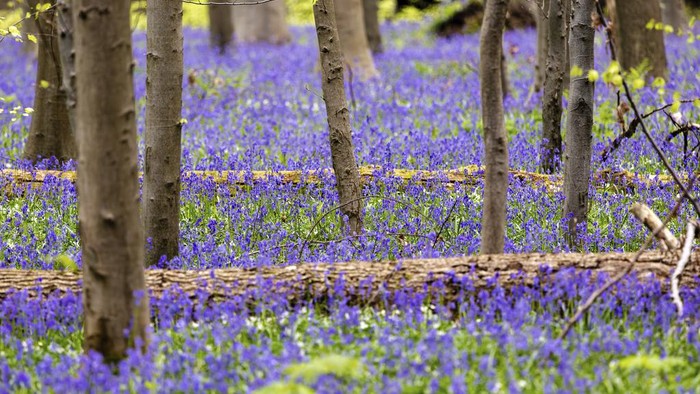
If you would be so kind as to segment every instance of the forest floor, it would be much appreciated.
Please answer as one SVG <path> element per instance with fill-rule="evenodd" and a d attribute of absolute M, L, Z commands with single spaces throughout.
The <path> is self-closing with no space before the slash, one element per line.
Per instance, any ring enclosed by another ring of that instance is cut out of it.
<path fill-rule="evenodd" d="M 119 389 L 125 391 L 248 391 L 306 375 L 317 392 L 620 392 L 693 391 L 700 386 L 700 294 L 694 285 L 682 289 L 687 313 L 678 317 L 665 282 L 630 278 L 606 293 L 564 341 L 557 339 L 568 316 L 606 278 L 572 270 L 552 271 L 542 266 L 542 275 L 527 283 L 499 286 L 496 278 L 481 284 L 465 277 L 458 284 L 437 281 L 429 292 L 409 287 L 375 292 L 372 300 L 383 308 L 369 308 L 348 296 L 359 288 L 339 276 L 325 284 L 330 290 L 323 299 L 297 299 L 268 281 L 216 303 L 207 303 L 212 291 L 204 284 L 193 289 L 167 289 L 151 300 L 153 331 L 147 354 L 132 353 L 115 375 L 93 355 L 82 355 L 81 298 L 79 293 L 56 293 L 37 299 L 31 289 L 5 293 L 0 306 L 0 391 L 31 392 L 51 387 L 57 392 Z M 156 267 L 189 271 L 231 268 L 279 269 L 299 263 L 371 262 L 470 256 L 478 253 L 482 181 L 464 174 L 483 163 L 478 75 L 478 37 L 474 35 L 446 40 L 431 38 L 418 23 L 399 22 L 383 25 L 386 52 L 375 59 L 383 78 L 367 83 L 351 82 L 352 123 L 359 165 L 374 169 L 364 182 L 366 234 L 347 238 L 335 209 L 337 201 L 333 176 L 323 170 L 331 167 L 319 78 L 314 69 L 317 50 L 311 27 L 293 27 L 295 41 L 288 46 L 247 45 L 221 56 L 209 47 L 205 30 L 189 28 L 185 34 L 183 171 L 235 171 L 241 182 L 217 182 L 215 177 L 185 176 L 183 180 L 180 257 Z M 508 193 L 507 252 L 570 252 L 562 234 L 560 174 L 543 178 L 539 173 L 540 94 L 531 91 L 535 58 L 535 31 L 509 31 L 504 38 L 512 91 L 505 101 L 512 175 Z M 645 202 L 662 217 L 672 209 L 678 191 L 661 177 L 664 172 L 649 144 L 638 134 L 628 139 L 603 162 L 600 153 L 620 131 L 614 113 L 618 101 L 614 87 L 596 83 L 593 170 L 598 174 L 629 174 L 624 183 L 597 182 L 590 192 L 589 222 L 581 245 L 584 252 L 635 252 L 649 233 L 627 212 L 632 202 Z M 81 267 L 75 186 L 69 176 L 45 176 L 41 182 L 16 182 L 17 174 L 4 171 L 0 183 L 0 268 L 45 270 L 68 258 Z M 0 161 L 7 170 L 53 170 L 72 171 L 74 163 L 58 166 L 49 160 L 34 168 L 19 160 L 29 124 L 35 71 L 32 55 L 11 41 L 2 42 L 0 93 Z M 667 36 L 670 77 L 663 85 L 651 83 L 633 93 L 645 112 L 674 100 L 700 98 L 697 69 L 700 40 L 690 44 L 683 37 Z M 698 156 L 683 157 L 683 140 L 667 138 L 673 126 L 662 112 L 648 118 L 653 136 L 662 146 L 674 168 L 686 174 L 698 168 Z M 145 94 L 145 34 L 139 30 L 134 33 L 135 77 L 139 133 L 143 133 Z M 669 226 L 677 236 L 692 213 L 685 205 Z M 284 176 L 256 177 L 256 172 L 295 171 L 303 182 L 289 182 Z M 596 69 L 604 71 L 609 58 L 597 36 Z M 697 119 L 699 109 L 691 104 L 680 107 L 686 119 Z M 466 180 L 446 182 L 458 169 Z"/>

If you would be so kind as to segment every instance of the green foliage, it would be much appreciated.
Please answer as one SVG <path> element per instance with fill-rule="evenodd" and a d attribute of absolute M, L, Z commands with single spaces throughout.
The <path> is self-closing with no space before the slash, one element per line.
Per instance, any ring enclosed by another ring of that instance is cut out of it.
<path fill-rule="evenodd" d="M 668 357 L 662 358 L 657 355 L 632 355 L 619 360 L 616 366 L 621 369 L 626 370 L 640 369 L 652 372 L 657 372 L 668 373 L 675 369 L 687 366 L 687 360 L 679 357 Z"/>

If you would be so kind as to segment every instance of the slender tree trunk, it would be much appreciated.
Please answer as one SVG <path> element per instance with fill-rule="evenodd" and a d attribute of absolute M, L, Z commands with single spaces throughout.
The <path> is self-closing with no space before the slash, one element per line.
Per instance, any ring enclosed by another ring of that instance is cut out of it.
<path fill-rule="evenodd" d="M 384 51 L 380 29 L 378 13 L 378 4 L 377 0 L 363 0 L 364 23 L 366 32 L 367 40 L 372 53 L 376 54 Z"/>
<path fill-rule="evenodd" d="M 11 9 L 16 10 L 14 9 L 20 8 L 23 16 L 35 12 L 35 7 L 37 3 L 43 3 L 36 0 L 25 0 L 19 2 L 15 1 Z M 25 38 L 29 34 L 37 36 L 39 33 L 37 29 L 37 23 L 32 22 L 33 16 L 26 19 L 21 25 L 22 34 Z M 22 48 L 24 52 L 30 53 L 36 50 L 38 48 L 31 41 L 25 40 Z"/>
<path fill-rule="evenodd" d="M 658 21 L 662 20 L 660 4 L 658 0 L 614 0 L 607 3 L 613 22 L 613 32 L 619 60 L 622 68 L 626 70 L 639 66 L 646 58 L 649 62 L 651 76 L 666 78 L 668 73 L 663 34 L 661 30 L 647 29 L 646 24 L 652 19 Z"/>
<path fill-rule="evenodd" d="M 506 13 L 508 5 L 508 0 L 489 0 L 486 4 L 480 38 L 480 79 L 486 167 L 485 171 L 483 207 L 481 226 L 481 254 L 503 253 L 505 241 L 506 211 L 506 202 L 508 183 L 508 150 L 504 116 L 501 69 L 503 49 L 502 44 Z"/>
<path fill-rule="evenodd" d="M 661 0 L 662 20 L 664 24 L 672 26 L 677 33 L 680 30 L 686 30 L 689 28 L 688 21 L 683 2 L 682 0 Z"/>
<path fill-rule="evenodd" d="M 136 131 L 136 119 L 133 86 L 133 67 L 130 22 L 130 0 L 75 0 L 74 8 L 77 103 L 76 114 L 76 128 L 79 156 L 77 181 L 80 237 L 82 246 L 85 349 L 100 352 L 109 363 L 125 357 L 127 348 L 140 339 L 145 351 L 149 311 L 144 275 L 144 236 L 139 214 L 139 194 Z"/>
<path fill-rule="evenodd" d="M 75 91 L 75 58 L 72 15 L 72 6 L 73 0 L 57 0 L 57 14 L 56 18 L 59 36 L 59 46 L 60 60 L 62 68 L 62 89 L 66 96 L 66 103 L 71 131 L 71 139 L 75 139 L 74 131 L 76 126 L 75 115 L 76 100 Z"/>
<path fill-rule="evenodd" d="M 313 4 L 313 9 L 320 54 L 320 60 L 322 71 L 322 88 L 328 119 L 330 144 L 333 167 L 336 178 L 342 214 L 347 215 L 351 233 L 361 234 L 363 226 L 363 216 L 362 189 L 359 173 L 354 154 L 354 147 L 352 141 L 352 133 L 344 85 L 343 55 L 338 38 L 338 31 L 335 25 L 335 14 L 333 0 L 319 0 Z"/>
<path fill-rule="evenodd" d="M 564 167 L 564 192 L 565 196 L 564 217 L 569 217 L 567 238 L 572 247 L 578 243 L 577 225 L 587 223 L 588 193 L 590 174 L 591 150 L 594 100 L 594 84 L 588 80 L 588 70 L 594 69 L 594 43 L 595 31 L 592 25 L 590 15 L 595 11 L 595 0 L 573 0 L 573 20 L 570 34 L 569 45 L 571 64 L 583 70 L 583 75 L 578 77 L 572 77 L 569 92 L 566 144 Z"/>
<path fill-rule="evenodd" d="M 536 18 L 537 26 L 537 59 L 534 87 L 534 91 L 538 92 L 542 90 L 544 84 L 546 72 L 546 65 L 548 50 L 548 20 L 546 13 L 549 7 L 549 0 L 538 0 Z"/>
<path fill-rule="evenodd" d="M 247 43 L 260 42 L 267 42 L 280 45 L 288 43 L 291 39 L 286 19 L 286 6 L 284 0 L 275 0 L 266 3 L 253 5 L 238 6 L 233 9 L 234 24 L 236 31 L 236 37 L 239 42 Z"/>
<path fill-rule="evenodd" d="M 147 4 L 147 92 L 145 146 L 145 159 L 143 185 L 143 208 L 145 236 L 147 241 L 146 258 L 146 266 L 157 264 L 162 255 L 170 259 L 178 255 L 179 246 L 180 168 L 181 146 L 181 121 L 183 64 L 182 0 L 149 0 Z"/>
<path fill-rule="evenodd" d="M 32 18 L 36 23 L 38 46 L 38 62 L 32 120 L 29 133 L 24 150 L 23 157 L 32 161 L 53 156 L 60 161 L 65 161 L 76 158 L 76 146 L 70 123 L 66 102 L 66 94 L 62 88 L 63 73 L 60 60 L 55 8 L 51 8 L 46 11 L 40 13 L 36 19 Z M 29 4 L 32 10 L 39 4 L 39 0 L 30 0 Z M 55 1 L 50 2 L 54 5 Z"/>
<path fill-rule="evenodd" d="M 364 14 L 363 9 L 362 0 L 338 0 L 338 6 L 335 12 L 335 17 L 343 55 L 346 66 L 349 67 L 351 72 L 362 80 L 367 80 L 378 76 L 379 74 L 375 66 L 365 30 Z"/>
<path fill-rule="evenodd" d="M 561 131 L 562 100 L 566 51 L 565 46 L 566 39 L 565 26 L 565 13 L 564 0 L 550 0 L 548 14 L 548 51 L 542 108 L 543 128 L 541 151 L 541 165 L 543 172 L 548 173 L 556 172 L 560 165 L 560 158 L 562 142 Z"/>
<path fill-rule="evenodd" d="M 231 11 L 231 6 L 225 5 L 209 5 L 208 7 L 210 40 L 210 45 L 219 49 L 219 54 L 224 54 L 233 37 L 234 31 L 233 19 Z"/>

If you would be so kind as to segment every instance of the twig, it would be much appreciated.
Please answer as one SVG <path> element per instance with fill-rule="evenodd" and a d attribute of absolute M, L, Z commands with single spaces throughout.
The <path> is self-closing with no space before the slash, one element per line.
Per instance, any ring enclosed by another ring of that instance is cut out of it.
<path fill-rule="evenodd" d="M 683 302 L 680 296 L 679 289 L 679 279 L 687 264 L 690 256 L 695 235 L 696 226 L 695 221 L 690 220 L 687 226 L 686 237 L 681 256 L 673 273 L 671 279 L 671 292 L 673 301 L 677 308 L 679 318 L 683 316 Z"/>
<path fill-rule="evenodd" d="M 456 198 L 444 220 L 442 222 L 436 233 L 434 241 L 431 248 L 434 249 L 438 242 L 440 238 L 440 236 L 444 228 L 459 200 L 460 199 Z"/>

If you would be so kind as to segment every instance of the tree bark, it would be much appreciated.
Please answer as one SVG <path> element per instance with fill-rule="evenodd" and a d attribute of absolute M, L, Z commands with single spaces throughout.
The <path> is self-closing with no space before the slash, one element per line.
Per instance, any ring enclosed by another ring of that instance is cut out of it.
<path fill-rule="evenodd" d="M 501 71 L 503 51 L 503 34 L 508 4 L 508 0 L 489 0 L 486 5 L 480 37 L 480 74 L 481 98 L 485 152 L 485 173 L 483 207 L 481 226 L 481 254 L 488 254 L 502 253 L 504 249 L 506 217 L 506 200 L 508 184 L 508 156 L 507 137 L 505 127 Z"/>
<path fill-rule="evenodd" d="M 142 225 L 139 216 L 139 194 L 136 131 L 136 119 L 133 86 L 133 67 L 130 22 L 130 0 L 76 0 L 74 7 L 77 104 L 76 111 L 76 130 L 79 154 L 77 187 L 78 195 L 79 230 L 82 250 L 85 349 L 100 352 L 106 361 L 113 362 L 125 357 L 127 349 L 138 339 L 146 350 L 149 311 L 144 274 L 144 241 Z"/>
<path fill-rule="evenodd" d="M 379 76 L 379 72 L 376 69 L 365 31 L 365 23 L 362 0 L 338 0 L 338 6 L 335 12 L 335 17 L 343 55 L 346 67 L 350 68 L 350 72 L 354 75 L 359 76 L 359 79 L 366 80 Z"/>
<path fill-rule="evenodd" d="M 567 238 L 571 246 L 578 244 L 577 226 L 584 223 L 584 233 L 587 219 L 591 156 L 594 98 L 594 84 L 588 80 L 588 70 L 594 69 L 594 43 L 595 31 L 592 25 L 591 16 L 595 9 L 595 0 L 573 0 L 573 11 L 574 18 L 572 23 L 569 41 L 570 59 L 572 66 L 577 67 L 584 71 L 582 76 L 572 77 L 569 92 L 566 144 L 564 167 L 564 191 L 565 199 L 563 217 L 569 217 L 567 225 Z"/>
<path fill-rule="evenodd" d="M 646 24 L 652 19 L 658 21 L 662 20 L 660 4 L 658 0 L 614 0 L 607 3 L 613 22 L 613 35 L 617 50 L 617 55 L 623 69 L 627 70 L 639 66 L 646 58 L 651 68 L 650 74 L 655 77 L 667 78 L 668 74 L 663 31 L 646 28 Z"/>
<path fill-rule="evenodd" d="M 322 86 L 323 96 L 326 106 L 332 162 L 337 184 L 342 213 L 347 216 L 351 234 L 362 234 L 363 218 L 362 188 L 355 156 L 344 82 L 343 54 L 339 43 L 338 32 L 335 25 L 335 14 L 333 0 L 319 0 L 313 4 L 314 17 L 319 47 L 322 72 Z"/>
<path fill-rule="evenodd" d="M 169 260 L 179 254 L 179 233 L 181 134 L 182 126 L 181 121 L 183 62 L 182 5 L 181 0 L 148 0 L 147 5 L 147 90 L 144 169 L 143 186 L 143 212 L 145 236 L 147 241 L 146 258 L 146 266 L 157 264 L 163 255 Z"/>
<path fill-rule="evenodd" d="M 576 272 L 591 272 L 594 279 L 600 274 L 614 275 L 624 269 L 633 257 L 634 253 L 566 254 L 547 254 L 531 253 L 428 259 L 409 259 L 400 261 L 316 263 L 304 263 L 282 267 L 240 269 L 236 268 L 209 270 L 146 270 L 148 288 L 155 298 L 176 286 L 194 300 L 201 291 L 209 292 L 211 299 L 240 296 L 251 301 L 260 296 L 260 286 L 266 286 L 270 291 L 286 294 L 291 304 L 312 298 L 323 299 L 334 295 L 335 284 L 341 277 L 349 302 L 382 306 L 386 299 L 387 292 L 408 291 L 423 292 L 433 286 L 446 291 L 441 301 L 447 303 L 455 296 L 473 287 L 474 291 L 492 288 L 497 284 L 506 289 L 516 285 L 529 285 L 557 280 L 566 280 Z M 56 291 L 80 292 L 80 272 L 0 269 L 0 301 L 16 289 L 26 290 L 31 296 L 48 295 Z M 644 254 L 634 266 L 635 275 L 642 280 L 655 280 L 667 286 L 675 267 L 675 257 L 669 254 L 652 251 Z M 694 287 L 700 283 L 693 278 L 700 274 L 700 253 L 694 252 L 682 277 L 684 285 Z M 37 290 L 37 282 L 41 279 L 41 289 Z"/>
<path fill-rule="evenodd" d="M 689 28 L 688 21 L 683 2 L 682 0 L 661 0 L 660 4 L 662 12 L 662 20 L 664 24 L 672 26 L 675 32 L 682 30 L 686 30 Z"/>
<path fill-rule="evenodd" d="M 537 6 L 536 20 L 537 22 L 537 59 L 534 87 L 534 91 L 538 92 L 542 90 L 544 84 L 546 72 L 546 65 L 548 50 L 548 20 L 546 13 L 549 7 L 549 0 L 539 0 Z"/>
<path fill-rule="evenodd" d="M 380 29 L 378 13 L 378 0 L 363 0 L 364 23 L 366 32 L 367 40 L 372 53 L 376 54 L 384 51 Z"/>
<path fill-rule="evenodd" d="M 209 21 L 210 45 L 219 49 L 219 54 L 224 54 L 229 46 L 233 37 L 234 31 L 233 17 L 231 10 L 231 6 L 225 5 L 209 5 L 208 8 Z"/>
<path fill-rule="evenodd" d="M 285 44 L 291 41 L 291 37 L 286 20 L 286 6 L 283 0 L 274 0 L 263 4 L 247 5 L 241 5 L 234 7 L 233 12 L 234 24 L 237 41 L 242 43 L 265 42 L 280 45 Z"/>
<path fill-rule="evenodd" d="M 72 8 L 73 0 L 57 0 L 57 14 L 56 18 L 59 36 L 59 46 L 60 60 L 62 68 L 62 88 L 66 98 L 66 103 L 71 131 L 71 138 L 75 141 L 75 136 L 74 131 L 76 126 L 75 115 L 76 100 L 75 89 L 75 57 L 73 31 Z"/>
<path fill-rule="evenodd" d="M 562 101 L 565 68 L 564 59 L 566 55 L 566 27 L 565 18 L 566 8 L 564 4 L 567 0 L 550 0 L 548 14 L 548 50 L 542 107 L 543 127 L 541 150 L 541 166 L 544 173 L 554 173 L 559 169 L 562 144 L 561 129 Z"/>
<path fill-rule="evenodd" d="M 29 133 L 23 153 L 24 158 L 35 162 L 41 158 L 54 157 L 62 162 L 75 158 L 77 153 L 75 140 L 71 127 L 66 101 L 66 94 L 62 87 L 63 73 L 60 60 L 58 34 L 56 26 L 56 9 L 54 7 L 40 13 L 36 19 L 30 18 L 30 23 L 33 19 L 36 25 L 38 45 L 38 62 L 32 119 Z M 29 5 L 33 11 L 40 2 L 37 0 L 30 0 Z M 50 3 L 55 6 L 55 0 Z"/>

